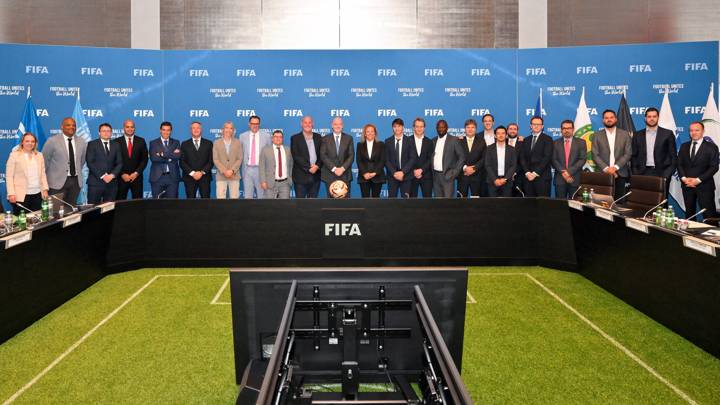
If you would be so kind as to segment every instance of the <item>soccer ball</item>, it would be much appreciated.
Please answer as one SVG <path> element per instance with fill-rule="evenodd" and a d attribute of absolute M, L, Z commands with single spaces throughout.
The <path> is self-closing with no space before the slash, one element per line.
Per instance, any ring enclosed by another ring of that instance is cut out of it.
<path fill-rule="evenodd" d="M 347 185 L 344 181 L 340 180 L 336 180 L 330 184 L 329 189 L 330 196 L 333 198 L 346 198 L 349 190 Z"/>

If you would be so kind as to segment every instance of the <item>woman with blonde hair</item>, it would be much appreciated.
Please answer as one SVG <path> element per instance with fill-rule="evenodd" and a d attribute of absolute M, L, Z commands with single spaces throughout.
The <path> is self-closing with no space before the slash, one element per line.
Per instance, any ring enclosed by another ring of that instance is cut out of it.
<path fill-rule="evenodd" d="M 17 204 L 19 203 L 31 210 L 35 211 L 40 209 L 42 200 L 48 197 L 48 186 L 43 155 L 37 151 L 37 137 L 33 134 L 27 131 L 22 137 L 20 146 L 10 154 L 6 166 L 6 176 L 7 198 L 13 207 L 13 213 L 18 216 L 22 209 Z"/>
<path fill-rule="evenodd" d="M 376 126 L 372 124 L 368 124 L 363 127 L 363 138 L 357 145 L 356 160 L 358 171 L 357 181 L 361 189 L 362 198 L 379 198 L 382 187 L 386 181 L 386 177 L 384 168 L 386 159 L 384 142 L 376 140 L 377 132 Z"/>

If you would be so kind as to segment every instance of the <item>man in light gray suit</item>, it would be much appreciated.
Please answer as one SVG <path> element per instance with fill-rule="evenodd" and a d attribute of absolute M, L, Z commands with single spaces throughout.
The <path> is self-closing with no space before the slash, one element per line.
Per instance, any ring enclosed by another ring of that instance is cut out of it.
<path fill-rule="evenodd" d="M 241 168 L 243 181 L 244 198 L 251 199 L 256 195 L 258 199 L 263 197 L 263 190 L 260 186 L 260 180 L 258 167 L 261 150 L 266 146 L 271 144 L 271 136 L 268 130 L 264 129 L 260 130 L 260 117 L 256 116 L 251 116 L 249 120 L 249 130 L 241 134 L 239 137 L 244 155 Z"/>
<path fill-rule="evenodd" d="M 243 149 L 241 143 L 235 136 L 235 129 L 234 125 L 230 120 L 224 123 L 222 133 L 222 137 L 214 142 L 213 149 L 213 161 L 217 169 L 216 180 L 216 197 L 219 199 L 225 199 L 227 194 L 227 190 L 230 190 L 230 198 L 235 199 L 239 198 L 240 167 L 243 159 Z"/>
<path fill-rule="evenodd" d="M 450 198 L 454 196 L 455 185 L 454 184 L 456 178 L 461 171 L 465 163 L 465 155 L 461 142 L 453 136 L 447 135 L 448 125 L 445 120 L 439 120 L 436 125 L 436 129 L 438 136 L 432 140 L 433 144 L 432 166 L 433 170 L 433 189 L 435 198 Z"/>
<path fill-rule="evenodd" d="M 350 198 L 350 188 L 352 180 L 352 167 L 355 152 L 353 139 L 351 135 L 343 132 L 343 122 L 341 118 L 336 117 L 331 121 L 332 133 L 325 136 L 321 139 L 320 156 L 322 162 L 321 173 L 321 180 L 326 183 L 327 195 L 330 196 L 329 188 L 332 183 L 337 180 L 342 180 L 348 185 L 348 192 L 347 197 Z"/>
<path fill-rule="evenodd" d="M 593 134 L 592 147 L 592 152 L 593 160 L 600 171 L 613 175 L 615 178 L 614 198 L 617 199 L 624 195 L 627 182 L 629 175 L 629 163 L 632 156 L 632 139 L 629 133 L 622 129 L 616 128 L 617 119 L 616 114 L 613 110 L 605 110 L 603 113 L 603 120 L 604 128 Z"/>
<path fill-rule="evenodd" d="M 46 174 L 49 187 L 49 195 L 64 193 L 64 200 L 75 205 L 83 183 L 82 171 L 86 161 L 86 152 L 87 144 L 85 140 L 76 136 L 76 121 L 70 117 L 65 117 L 61 125 L 62 134 L 55 135 L 47 140 L 43 148 L 42 153 L 45 160 Z"/>
<path fill-rule="evenodd" d="M 261 151 L 259 163 L 259 170 L 260 186 L 263 191 L 263 198 L 272 199 L 286 199 L 290 197 L 290 191 L 292 184 L 292 175 L 293 161 L 291 151 L 288 146 L 283 145 L 283 132 L 280 130 L 275 130 L 272 135 L 272 145 L 265 146 Z"/>
<path fill-rule="evenodd" d="M 587 159 L 587 150 L 585 140 L 574 137 L 574 122 L 571 120 L 564 120 L 561 124 L 561 131 L 562 137 L 554 141 L 553 149 L 552 164 L 555 170 L 556 198 L 563 199 L 569 199 L 574 195 L 580 184 L 581 173 Z"/>

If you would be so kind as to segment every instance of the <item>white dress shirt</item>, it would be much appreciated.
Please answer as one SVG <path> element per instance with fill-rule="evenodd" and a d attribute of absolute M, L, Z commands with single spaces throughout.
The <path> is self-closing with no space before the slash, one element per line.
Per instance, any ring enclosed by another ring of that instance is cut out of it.
<path fill-rule="evenodd" d="M 498 165 L 497 170 L 498 176 L 505 176 L 505 155 L 506 149 L 504 144 L 501 145 L 499 144 L 496 145 L 497 149 L 497 161 Z"/>
<path fill-rule="evenodd" d="M 615 149 L 616 131 L 614 127 L 612 130 L 605 128 L 609 146 L 609 152 L 610 152 L 608 165 L 611 166 L 615 166 L 615 155 L 614 151 Z"/>
<path fill-rule="evenodd" d="M 654 148 L 656 140 L 657 132 L 657 127 L 654 131 L 646 128 L 646 166 L 655 167 L 654 156 Z"/>
<path fill-rule="evenodd" d="M 446 135 L 442 137 L 438 137 L 435 147 L 433 162 L 433 169 L 437 171 L 443 171 L 443 157 L 444 149 L 447 137 L 451 135 Z"/>
<path fill-rule="evenodd" d="M 484 139 L 486 143 L 487 146 L 492 145 L 494 142 L 495 144 L 495 139 L 494 132 L 492 131 L 484 131 Z"/>
<path fill-rule="evenodd" d="M 366 145 L 368 156 L 369 159 L 372 155 L 372 151 L 374 143 L 374 141 L 366 140 Z"/>
<path fill-rule="evenodd" d="M 416 148 L 417 153 L 418 157 L 421 153 L 423 140 L 424 139 L 424 135 L 420 137 L 415 136 L 413 135 L 414 140 Z"/>

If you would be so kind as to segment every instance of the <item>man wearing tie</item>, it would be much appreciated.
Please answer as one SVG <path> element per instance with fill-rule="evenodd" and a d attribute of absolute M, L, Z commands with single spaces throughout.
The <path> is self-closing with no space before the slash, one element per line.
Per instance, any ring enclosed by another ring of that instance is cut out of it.
<path fill-rule="evenodd" d="M 616 128 L 617 119 L 616 114 L 613 110 L 605 110 L 603 113 L 603 120 L 604 128 L 594 134 L 591 148 L 592 152 L 593 160 L 601 171 L 613 175 L 615 179 L 614 198 L 617 199 L 624 195 L 627 181 L 629 176 L 629 165 L 632 154 L 631 138 L 629 133 L 622 129 Z"/>
<path fill-rule="evenodd" d="M 82 181 L 82 170 L 86 160 L 86 141 L 76 136 L 76 122 L 72 117 L 63 118 L 61 126 L 62 133 L 51 137 L 47 140 L 42 151 L 45 160 L 46 172 L 49 188 L 49 195 L 63 193 L 65 201 L 71 204 L 76 204 L 80 192 Z"/>
<path fill-rule="evenodd" d="M 393 136 L 386 139 L 385 144 L 386 157 L 385 164 L 388 186 L 388 198 L 396 198 L 399 190 L 401 197 L 409 197 L 412 183 L 412 172 L 415 162 L 415 155 L 413 152 L 413 144 L 409 139 L 404 136 L 404 123 L 402 119 L 397 118 L 392 121 L 392 128 Z"/>
<path fill-rule="evenodd" d="M 114 201 L 116 199 L 118 190 L 118 182 L 117 177 L 120 175 L 122 167 L 122 159 L 119 144 L 115 142 L 111 142 L 112 132 L 112 128 L 107 122 L 99 125 L 99 138 L 88 143 L 86 156 L 89 173 L 87 181 L 88 187 L 88 192 L 87 196 L 89 204 L 99 204 L 102 202 Z"/>
<path fill-rule="evenodd" d="M 265 146 L 261 152 L 259 163 L 259 168 L 260 184 L 263 191 L 263 198 L 272 199 L 286 199 L 290 198 L 290 189 L 293 180 L 291 176 L 293 165 L 293 160 L 290 148 L 283 144 L 283 133 L 279 130 L 275 130 L 272 135 L 272 145 Z"/>
<path fill-rule="evenodd" d="M 296 198 L 317 198 L 319 192 L 322 161 L 320 160 L 321 134 L 312 131 L 314 123 L 312 117 L 306 116 L 301 119 L 301 132 L 296 134 L 291 137 L 291 150 L 294 164 L 293 165 L 292 178 L 294 186 Z"/>
<path fill-rule="evenodd" d="M 561 131 L 562 137 L 554 141 L 553 156 L 552 162 L 555 172 L 556 198 L 564 199 L 568 199 L 572 197 L 578 189 L 580 182 L 581 172 L 586 162 L 587 157 L 586 142 L 579 138 L 574 138 L 574 122 L 571 120 L 564 120 L 561 124 Z"/>
<path fill-rule="evenodd" d="M 230 120 L 224 123 L 222 131 L 222 137 L 214 142 L 213 149 L 213 161 L 217 169 L 216 178 L 216 197 L 219 199 L 225 199 L 229 190 L 230 199 L 235 199 L 239 198 L 240 167 L 242 162 L 243 155 L 243 151 L 241 143 L 235 136 L 235 129 L 234 125 Z"/>
<path fill-rule="evenodd" d="M 455 189 L 454 183 L 465 162 L 465 157 L 461 143 L 456 137 L 447 134 L 448 130 L 448 126 L 446 120 L 439 120 L 436 125 L 436 131 L 438 135 L 433 141 L 432 169 L 433 171 L 433 189 L 435 198 L 453 198 Z"/>
<path fill-rule="evenodd" d="M 181 145 L 181 159 L 180 164 L 183 170 L 183 182 L 185 186 L 186 197 L 190 199 L 197 198 L 198 190 L 201 198 L 210 198 L 211 170 L 213 166 L 212 155 L 213 144 L 209 140 L 202 138 L 202 127 L 200 123 L 196 121 L 191 124 L 191 138 L 185 141 Z"/>
<path fill-rule="evenodd" d="M 350 198 L 350 187 L 352 179 L 352 173 L 351 169 L 354 159 L 354 148 L 352 136 L 343 132 L 343 120 L 339 117 L 332 119 L 332 133 L 322 138 L 320 153 L 322 162 L 321 175 L 322 181 L 326 183 L 326 187 L 329 195 L 329 187 L 335 180 L 342 180 L 348 187 L 348 192 L 347 197 Z"/>
<path fill-rule="evenodd" d="M 148 151 L 145 141 L 142 137 L 135 135 L 135 122 L 129 119 L 124 121 L 123 126 L 123 136 L 116 139 L 115 141 L 120 147 L 122 159 L 122 168 L 120 178 L 118 181 L 118 191 L 117 200 L 123 200 L 127 199 L 128 191 L 132 191 L 132 199 L 143 199 L 143 174 L 148 162 Z"/>
<path fill-rule="evenodd" d="M 477 125 L 475 119 L 467 119 L 464 124 L 465 132 L 465 137 L 461 142 L 465 156 L 465 163 L 458 180 L 458 190 L 461 196 L 466 197 L 473 196 L 480 197 L 482 191 L 481 180 L 481 175 L 484 171 L 484 161 L 487 145 L 484 139 L 479 141 L 476 136 L 476 131 Z"/>
<path fill-rule="evenodd" d="M 423 198 L 431 198 L 433 185 L 432 162 L 433 144 L 431 140 L 424 135 L 426 125 L 425 120 L 419 117 L 414 120 L 413 127 L 413 151 L 415 155 L 415 163 L 412 174 L 413 174 L 410 195 L 412 197 L 419 197 L 419 188 L 422 192 Z"/>
<path fill-rule="evenodd" d="M 499 126 L 494 129 L 496 141 L 492 145 L 488 146 L 484 162 L 487 173 L 488 192 L 490 197 L 512 197 L 513 181 L 512 177 L 516 170 L 517 158 L 516 148 L 506 145 L 506 128 L 503 126 Z"/>
<path fill-rule="evenodd" d="M 668 190 L 671 178 L 676 169 L 677 163 L 677 154 L 675 137 L 672 131 L 658 126 L 659 113 L 656 108 L 652 107 L 645 110 L 645 118 L 646 128 L 636 132 L 631 141 L 632 149 L 631 165 L 633 174 L 651 176 L 657 176 L 665 178 L 666 182 L 666 191 Z"/>
<path fill-rule="evenodd" d="M 704 124 L 700 122 L 692 122 L 689 127 L 691 140 L 681 145 L 678 157 L 678 173 L 682 182 L 681 186 L 686 210 L 685 209 L 686 218 L 696 214 L 698 203 L 701 209 L 707 209 L 703 217 L 708 218 L 718 217 L 715 199 L 715 190 L 714 175 L 719 169 L 718 146 L 710 141 L 704 139 Z"/>
<path fill-rule="evenodd" d="M 150 144 L 150 159 L 152 163 L 150 171 L 150 181 L 153 198 L 178 198 L 178 192 L 180 177 L 179 161 L 181 157 L 180 142 L 171 138 L 172 126 L 170 122 L 164 121 L 160 126 L 160 138 L 153 140 Z"/>
<path fill-rule="evenodd" d="M 244 153 L 243 161 L 241 169 L 242 174 L 244 198 L 251 199 L 255 197 L 262 198 L 263 191 L 260 185 L 259 172 L 258 168 L 260 152 L 264 146 L 271 145 L 271 136 L 268 130 L 260 129 L 261 120 L 259 116 L 251 116 L 249 120 L 249 130 L 242 133 L 239 137 Z"/>
<path fill-rule="evenodd" d="M 551 169 L 551 163 L 553 151 L 553 142 L 551 137 L 543 132 L 544 122 L 543 117 L 535 116 L 530 119 L 531 135 L 521 143 L 519 158 L 524 171 L 523 178 L 524 185 L 523 189 L 527 197 L 550 197 L 552 176 Z"/>

